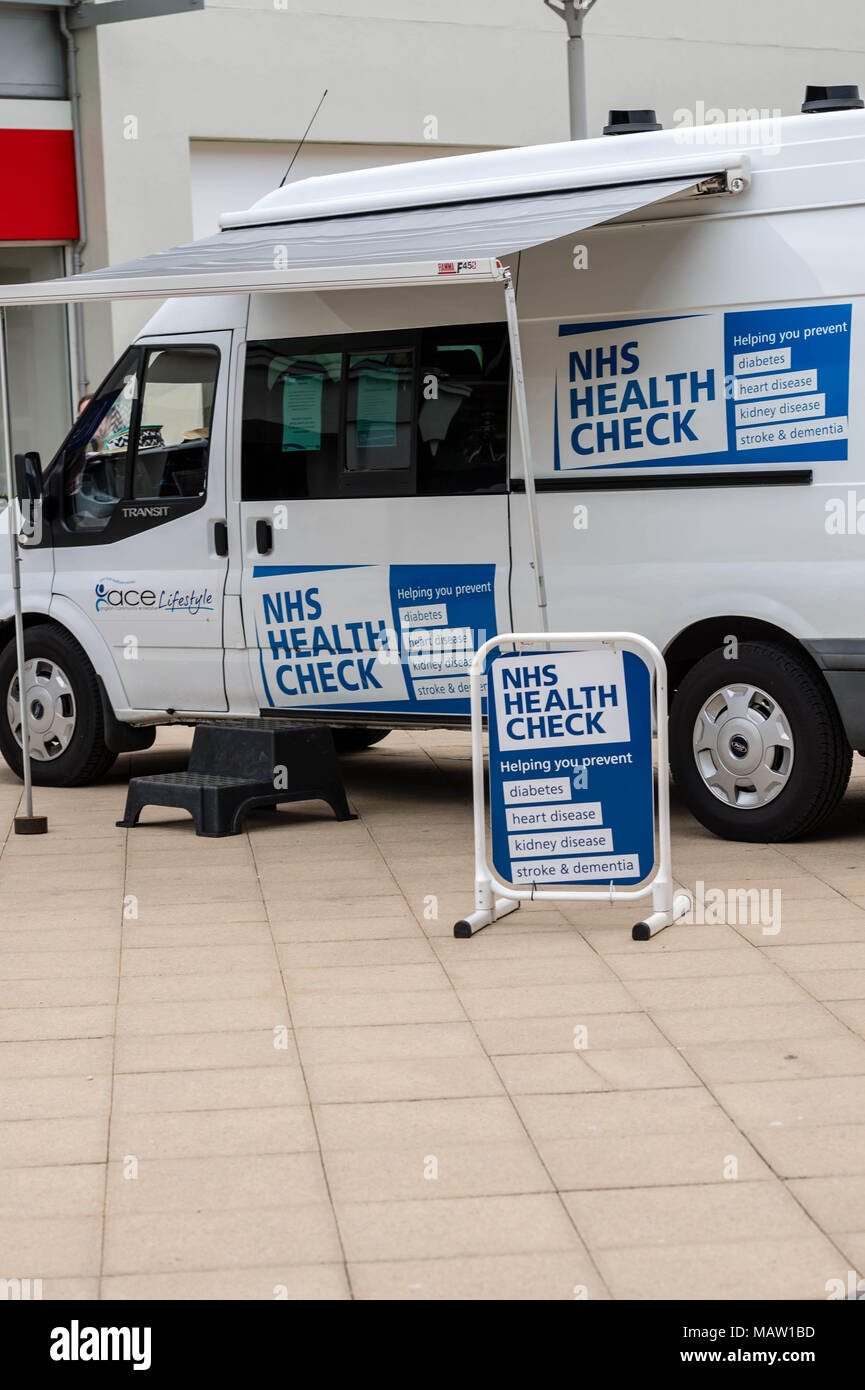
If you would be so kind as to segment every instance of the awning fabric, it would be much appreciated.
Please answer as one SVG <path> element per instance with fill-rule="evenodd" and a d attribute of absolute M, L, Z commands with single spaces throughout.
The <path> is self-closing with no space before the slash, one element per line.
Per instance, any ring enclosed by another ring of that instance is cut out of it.
<path fill-rule="evenodd" d="M 105 269 L 56 280 L 22 285 L 0 286 L 0 304 L 5 305 L 207 294 L 334 288 L 350 285 L 405 283 L 441 279 L 495 278 L 495 259 L 586 229 L 694 186 L 691 176 L 668 180 L 519 196 L 439 206 L 229 229 L 203 239 Z"/>

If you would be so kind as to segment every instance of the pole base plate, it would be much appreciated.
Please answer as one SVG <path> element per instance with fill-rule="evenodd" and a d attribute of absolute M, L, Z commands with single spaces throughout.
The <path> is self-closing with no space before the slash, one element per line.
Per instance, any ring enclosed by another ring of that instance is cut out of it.
<path fill-rule="evenodd" d="M 14 833 L 21 835 L 34 835 L 48 833 L 48 823 L 47 816 L 41 815 L 22 815 L 14 817 Z"/>

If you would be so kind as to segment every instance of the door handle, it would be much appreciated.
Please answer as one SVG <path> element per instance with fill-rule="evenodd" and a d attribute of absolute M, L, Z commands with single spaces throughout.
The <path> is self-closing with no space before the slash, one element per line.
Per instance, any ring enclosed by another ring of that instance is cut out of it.
<path fill-rule="evenodd" d="M 265 519 L 257 519 L 255 528 L 256 546 L 259 554 L 269 554 L 273 549 L 273 529 L 271 523 Z"/>
<path fill-rule="evenodd" d="M 214 547 L 217 556 L 225 558 L 228 554 L 228 531 L 226 521 L 214 521 L 213 533 Z"/>

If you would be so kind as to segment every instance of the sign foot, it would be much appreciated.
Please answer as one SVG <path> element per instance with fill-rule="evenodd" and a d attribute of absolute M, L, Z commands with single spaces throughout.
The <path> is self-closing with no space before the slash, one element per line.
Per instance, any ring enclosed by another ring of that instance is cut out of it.
<path fill-rule="evenodd" d="M 671 911 L 656 911 L 642 921 L 635 924 L 632 930 L 632 940 L 647 940 L 688 912 L 691 907 L 691 899 L 687 893 L 676 894 L 673 900 L 673 905 Z"/>
<path fill-rule="evenodd" d="M 460 939 L 469 938 L 476 932 L 514 911 L 520 907 L 520 901 L 513 899 L 500 898 L 495 901 L 494 909 L 481 909 L 469 915 L 455 923 L 453 931 L 454 937 Z"/>

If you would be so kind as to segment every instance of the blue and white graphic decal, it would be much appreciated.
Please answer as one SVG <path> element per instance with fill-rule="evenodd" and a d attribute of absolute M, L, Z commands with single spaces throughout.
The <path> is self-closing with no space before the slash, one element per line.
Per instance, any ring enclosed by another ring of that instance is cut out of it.
<path fill-rule="evenodd" d="M 604 648 L 587 651 L 545 652 L 497 656 L 488 665 L 488 680 L 492 682 L 489 721 L 489 777 L 493 868 L 504 882 L 517 887 L 632 885 L 651 876 L 655 860 L 651 682 L 650 670 L 638 655 Z"/>
<path fill-rule="evenodd" d="M 496 566 L 489 564 L 442 565 L 256 566 L 253 572 L 259 666 L 265 700 L 271 708 L 313 708 L 459 714 L 469 714 L 469 668 L 476 648 L 496 633 Z M 504 591 L 498 601 L 507 602 Z"/>
<path fill-rule="evenodd" d="M 847 459 L 851 304 L 827 305 L 558 325 L 559 353 L 555 385 L 554 468 L 563 471 L 604 468 L 804 463 Z"/>

